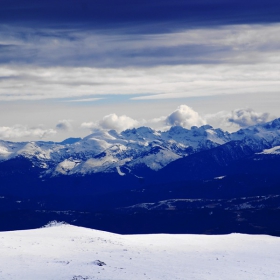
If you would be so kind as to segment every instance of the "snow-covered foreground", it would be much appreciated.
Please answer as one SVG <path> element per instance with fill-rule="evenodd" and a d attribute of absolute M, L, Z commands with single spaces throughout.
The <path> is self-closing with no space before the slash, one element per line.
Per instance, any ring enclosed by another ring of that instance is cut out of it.
<path fill-rule="evenodd" d="M 141 279 L 214 279 L 259 279 L 280 279 L 280 238 L 268 236 L 235 234 L 215 236 L 197 235 L 171 235 L 165 234 L 143 235 L 121 235 L 68 225 L 59 225 L 40 229 L 0 233 L 0 279 L 41 280 L 46 279 L 51 280 L 114 279 L 127 279 L 132 280 Z"/>

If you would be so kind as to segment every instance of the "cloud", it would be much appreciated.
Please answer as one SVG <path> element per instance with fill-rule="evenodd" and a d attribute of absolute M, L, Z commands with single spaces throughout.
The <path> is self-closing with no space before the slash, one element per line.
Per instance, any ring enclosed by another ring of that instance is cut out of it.
<path fill-rule="evenodd" d="M 124 130 L 138 126 L 140 122 L 129 117 L 125 115 L 123 115 L 119 116 L 113 113 L 105 116 L 100 120 L 96 122 L 85 122 L 81 124 L 82 129 L 83 128 L 92 129 L 90 130 L 98 129 L 115 130 L 119 132 Z"/>
<path fill-rule="evenodd" d="M 169 129 L 171 125 L 172 126 L 182 126 L 188 128 L 195 126 L 200 126 L 205 124 L 205 122 L 201 116 L 195 111 L 191 108 L 186 105 L 180 105 L 176 110 L 167 116 L 162 116 L 150 119 L 141 119 L 136 120 L 128 116 L 124 115 L 111 114 L 104 116 L 101 120 L 94 122 L 85 122 L 81 124 L 82 128 L 93 130 L 103 129 L 110 130 L 115 130 L 119 132 L 128 129 L 136 127 L 145 126 L 155 129 L 164 131 Z"/>
<path fill-rule="evenodd" d="M 106 116 L 99 122 L 99 124 L 100 126 L 105 129 L 113 129 L 118 131 L 122 131 L 126 129 L 128 129 L 134 127 L 138 125 L 138 121 L 135 120 L 125 115 L 119 116 L 115 114 L 111 114 Z"/>
<path fill-rule="evenodd" d="M 191 108 L 186 105 L 180 105 L 177 109 L 166 118 L 166 123 L 167 125 L 176 126 L 180 126 L 184 127 L 189 128 L 193 126 L 200 126 L 205 124 L 205 122 L 199 114 Z"/>
<path fill-rule="evenodd" d="M 56 128 L 57 130 L 66 131 L 72 131 L 72 120 L 61 120 L 57 123 Z"/>
<path fill-rule="evenodd" d="M 245 109 L 237 109 L 231 112 L 231 114 L 229 118 L 228 119 L 229 122 L 239 125 L 241 127 L 245 127 L 253 125 L 260 124 L 264 123 L 270 120 L 270 118 L 271 118 L 269 113 L 260 113 L 256 112 L 249 108 Z"/>
<path fill-rule="evenodd" d="M 248 25 L 232 25 L 189 28 L 180 28 L 180 31 L 149 34 L 148 28 L 145 32 L 132 32 L 124 28 L 119 30 L 98 32 L 94 30 L 89 30 L 44 28 L 38 29 L 22 27 L 0 26 L 0 62 L 4 64 L 31 65 L 39 67 L 79 67 L 102 68 L 139 67 L 151 67 L 163 65 L 202 64 L 242 64 L 273 61 L 275 56 L 279 57 L 279 50 L 280 40 L 279 36 L 280 24 Z"/>
<path fill-rule="evenodd" d="M 126 96 L 135 102 L 141 99 L 145 100 L 154 99 L 170 99 L 192 97 L 212 96 L 234 94 L 268 94 L 278 92 L 280 87 L 279 70 L 275 65 L 269 64 L 249 64 L 245 65 L 211 65 L 211 67 L 206 65 L 191 65 L 148 67 L 144 68 L 125 68 L 121 69 L 105 68 L 83 68 L 61 67 L 51 68 L 15 66 L 0 66 L 0 101 L 34 100 L 55 99 L 61 101 L 69 101 L 70 98 L 79 100 L 90 98 L 102 98 L 107 97 L 106 102 L 110 102 L 110 96 Z"/>
<path fill-rule="evenodd" d="M 230 111 L 223 111 L 213 114 L 207 114 L 202 116 L 190 107 L 186 105 L 180 105 L 178 108 L 168 115 L 146 120 L 144 119 L 140 120 L 136 120 L 124 115 L 119 116 L 115 114 L 111 114 L 104 116 L 101 120 L 94 122 L 85 122 L 81 124 L 81 128 L 89 129 L 93 131 L 98 129 L 115 130 L 119 132 L 130 128 L 142 126 L 147 126 L 157 130 L 164 131 L 170 129 L 170 126 L 181 126 L 189 129 L 193 126 L 197 126 L 199 127 L 206 124 L 210 124 L 213 127 L 231 131 L 235 131 L 243 127 L 263 123 L 273 119 L 273 117 L 268 113 L 263 113 L 257 112 L 251 109 L 238 109 Z"/>
<path fill-rule="evenodd" d="M 83 122 L 81 125 L 82 128 L 88 129 L 92 129 L 97 128 L 98 124 L 97 126 L 97 123 L 91 122 Z"/>
<path fill-rule="evenodd" d="M 274 117 L 270 114 L 266 112 L 265 113 L 259 112 L 257 112 L 250 108 L 243 108 L 241 109 L 237 109 L 230 111 L 232 112 L 225 111 L 221 111 L 217 113 L 205 115 L 205 120 L 206 118 L 207 123 L 215 127 L 218 127 L 228 129 L 232 131 L 235 130 L 253 125 L 260 124 L 264 123 L 273 119 Z"/>
<path fill-rule="evenodd" d="M 43 138 L 56 134 L 56 131 L 52 129 L 45 129 L 41 127 L 33 127 L 31 128 L 27 126 L 21 125 L 15 125 L 10 127 L 4 126 L 0 127 L 0 138 L 7 139 L 13 139 L 27 137 Z"/>

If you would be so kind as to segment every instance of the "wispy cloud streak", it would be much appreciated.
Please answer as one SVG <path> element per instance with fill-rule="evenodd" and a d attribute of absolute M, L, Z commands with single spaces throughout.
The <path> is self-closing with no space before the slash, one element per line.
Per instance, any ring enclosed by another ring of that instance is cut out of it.
<path fill-rule="evenodd" d="M 126 68 L 122 69 L 106 68 L 72 68 L 62 67 L 48 68 L 18 67 L 6 66 L 0 68 L 0 101 L 24 100 L 61 99 L 65 98 L 66 102 L 70 97 L 73 102 L 76 98 L 79 102 L 83 100 L 94 101 L 92 98 L 102 98 L 108 94 L 115 95 L 139 95 L 131 99 L 139 100 L 181 98 L 197 96 L 207 96 L 233 94 L 258 93 L 266 93 L 279 92 L 280 84 L 279 76 L 280 72 L 278 65 L 267 64 L 255 65 L 256 64 L 238 65 L 196 65 L 166 66 L 142 68 Z"/>

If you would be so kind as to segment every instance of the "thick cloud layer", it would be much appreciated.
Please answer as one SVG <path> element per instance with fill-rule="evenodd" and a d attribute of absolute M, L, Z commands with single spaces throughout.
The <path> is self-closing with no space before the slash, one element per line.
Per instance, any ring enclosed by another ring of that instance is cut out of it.
<path fill-rule="evenodd" d="M 180 105 L 177 109 L 166 118 L 166 123 L 167 125 L 176 126 L 181 126 L 187 128 L 189 128 L 193 126 L 200 126 L 205 124 L 205 122 L 199 114 L 191 108 L 186 105 Z"/>

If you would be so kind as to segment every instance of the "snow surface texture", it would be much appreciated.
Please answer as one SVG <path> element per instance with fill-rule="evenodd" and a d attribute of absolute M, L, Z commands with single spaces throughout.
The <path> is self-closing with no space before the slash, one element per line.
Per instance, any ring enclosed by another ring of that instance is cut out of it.
<path fill-rule="evenodd" d="M 265 124 L 260 124 L 243 129 L 231 134 L 220 129 L 215 129 L 208 125 L 186 129 L 180 126 L 173 126 L 167 131 L 156 131 L 148 127 L 143 127 L 126 130 L 122 132 L 99 130 L 80 140 L 70 144 L 66 140 L 60 143 L 37 141 L 39 142 L 21 142 L 17 143 L 0 140 L 0 162 L 20 156 L 30 159 L 34 165 L 43 169 L 43 174 L 53 176 L 59 175 L 84 174 L 102 172 L 117 172 L 121 176 L 127 175 L 124 170 L 132 170 L 140 166 L 145 166 L 150 169 L 155 171 L 159 170 L 167 165 L 171 162 L 190 154 L 210 149 L 224 144 L 231 141 L 242 141 L 256 151 L 259 152 L 265 149 L 269 149 L 280 145 L 280 118 Z"/>
<path fill-rule="evenodd" d="M 143 235 L 120 235 L 63 224 L 52 223 L 48 227 L 32 230 L 5 232 L 0 233 L 0 280 L 21 279 L 60 280 L 82 280 L 87 279 L 112 280 L 131 279 L 135 280 L 150 279 L 172 279 L 212 280 L 237 279 L 241 280 L 256 279 L 280 279 L 280 272 L 279 268 L 280 260 L 280 238 L 262 235 L 251 235 L 235 234 L 214 236 L 200 235 L 173 235 L 165 234 Z"/>

